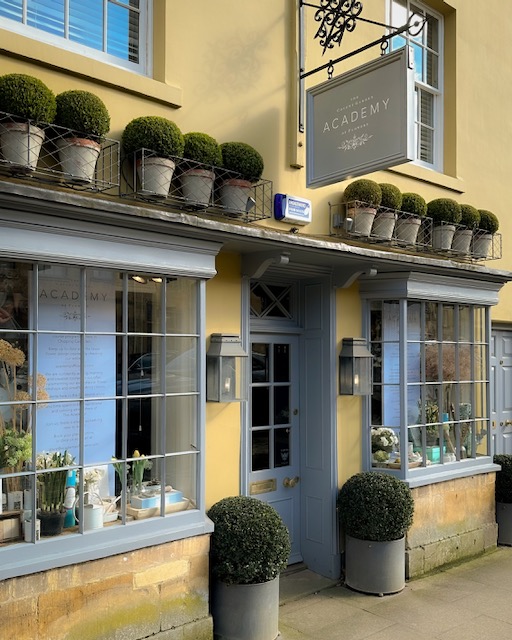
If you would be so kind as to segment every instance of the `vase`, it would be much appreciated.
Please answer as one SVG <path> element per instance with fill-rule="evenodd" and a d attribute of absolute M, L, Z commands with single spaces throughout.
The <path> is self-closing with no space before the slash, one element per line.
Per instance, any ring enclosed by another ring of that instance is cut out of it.
<path fill-rule="evenodd" d="M 41 522 L 41 536 L 55 536 L 62 533 L 66 511 L 49 511 L 39 510 L 38 515 Z"/>
<path fill-rule="evenodd" d="M 62 138 L 56 142 L 61 168 L 63 173 L 70 177 L 71 181 L 78 184 L 87 184 L 92 182 L 101 148 L 100 144 L 92 140 L 83 138 Z"/>

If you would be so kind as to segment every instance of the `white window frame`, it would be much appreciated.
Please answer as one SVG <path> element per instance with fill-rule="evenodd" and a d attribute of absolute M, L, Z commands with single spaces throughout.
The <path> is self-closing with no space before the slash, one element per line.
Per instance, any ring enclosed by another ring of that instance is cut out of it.
<path fill-rule="evenodd" d="M 444 25 L 444 19 L 442 15 L 436 12 L 424 3 L 414 0 L 401 0 L 407 4 L 407 8 L 410 16 L 410 6 L 413 4 L 438 21 L 439 34 L 439 48 L 438 57 L 439 61 L 438 72 L 438 87 L 433 87 L 415 78 L 415 151 L 416 157 L 413 163 L 420 166 L 440 172 L 443 172 L 444 148 Z M 420 159 L 420 140 L 417 134 L 420 125 L 417 101 L 417 91 L 426 91 L 434 97 L 433 104 L 433 163 Z M 389 23 L 396 27 L 401 26 L 393 23 L 393 6 L 396 0 L 388 0 L 388 17 Z M 412 37 L 405 33 L 400 36 L 409 44 L 414 41 Z"/>
<path fill-rule="evenodd" d="M 215 257 L 220 247 L 217 243 L 193 240 L 187 242 L 158 232 L 127 230 L 75 220 L 64 228 L 61 222 L 43 214 L 26 211 L 24 220 L 20 224 L 16 212 L 4 212 L 0 213 L 4 232 L 0 241 L 0 259 L 61 264 L 76 266 L 132 271 L 137 267 L 137 272 L 148 271 L 161 276 L 187 276 L 199 279 L 198 304 L 197 310 L 199 343 L 197 356 L 199 397 L 197 422 L 198 438 L 197 448 L 199 452 L 205 452 L 205 400 L 206 378 L 205 332 L 206 280 L 215 275 Z M 0 550 L 0 580 L 20 576 L 128 552 L 172 541 L 212 533 L 213 526 L 206 516 L 205 501 L 205 463 L 204 454 L 198 455 L 197 476 L 197 501 L 193 508 L 170 515 L 145 519 L 85 534 L 65 535 L 42 539 L 34 543 L 23 543 L 3 546 Z M 137 256 L 137 265 L 133 264 L 133 256 Z"/>
<path fill-rule="evenodd" d="M 64 37 L 56 36 L 26 24 L 27 8 L 27 0 L 22 0 L 23 6 L 22 10 L 23 14 L 22 22 L 3 18 L 2 26 L 12 32 L 89 58 L 103 62 L 112 66 L 120 67 L 141 75 L 150 77 L 152 73 L 153 15 L 153 0 L 141 0 L 139 11 L 140 15 L 139 34 L 139 63 L 134 63 L 103 51 L 74 42 Z M 109 2 L 115 2 L 115 0 L 104 0 L 104 15 L 106 15 L 106 9 Z M 67 16 L 67 0 L 65 1 L 64 16 Z M 66 34 L 69 30 L 64 23 Z"/>

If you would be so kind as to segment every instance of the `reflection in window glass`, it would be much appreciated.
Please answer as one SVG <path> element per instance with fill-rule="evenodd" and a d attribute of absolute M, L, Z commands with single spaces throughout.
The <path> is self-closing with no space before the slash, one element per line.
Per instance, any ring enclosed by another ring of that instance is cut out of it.
<path fill-rule="evenodd" d="M 256 471 L 268 469 L 270 468 L 270 440 L 269 436 L 270 432 L 267 428 L 266 430 L 252 430 L 252 471 Z"/>

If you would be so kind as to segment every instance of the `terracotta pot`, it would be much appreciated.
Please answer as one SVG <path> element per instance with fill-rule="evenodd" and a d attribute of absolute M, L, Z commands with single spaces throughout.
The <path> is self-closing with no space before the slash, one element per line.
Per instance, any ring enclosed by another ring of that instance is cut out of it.
<path fill-rule="evenodd" d="M 101 145 L 93 140 L 81 138 L 60 138 L 56 144 L 58 151 L 59 160 L 63 173 L 69 175 L 72 181 L 78 183 L 90 183 L 93 179 L 99 154 L 101 150 Z"/>
<path fill-rule="evenodd" d="M 0 125 L 0 147 L 4 160 L 18 167 L 21 167 L 29 171 L 35 170 L 37 165 L 42 145 L 45 138 L 45 134 L 43 130 L 38 127 L 24 123 L 9 122 Z"/>

